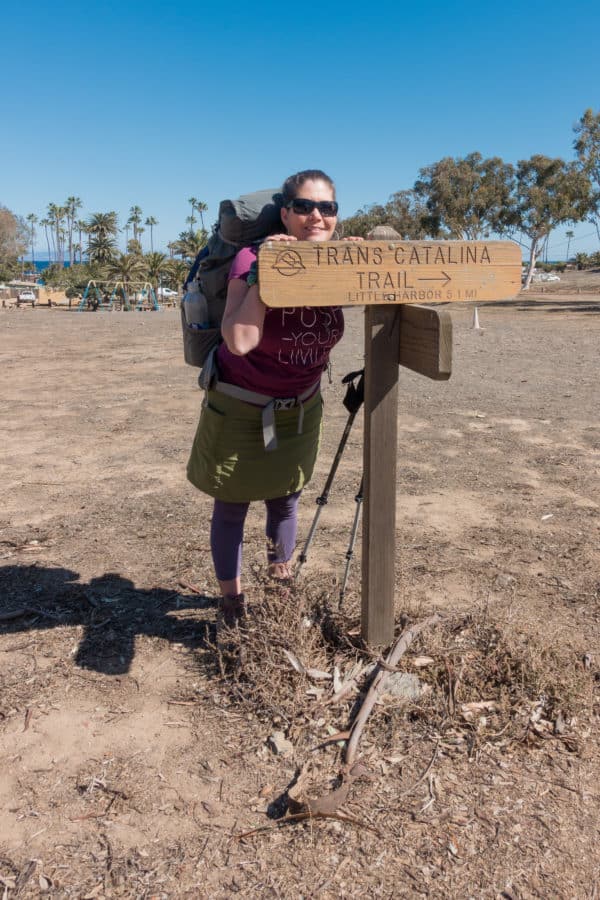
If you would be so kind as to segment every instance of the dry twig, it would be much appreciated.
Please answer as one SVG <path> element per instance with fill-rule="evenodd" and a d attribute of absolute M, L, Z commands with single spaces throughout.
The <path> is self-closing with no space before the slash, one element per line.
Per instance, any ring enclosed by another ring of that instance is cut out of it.
<path fill-rule="evenodd" d="M 333 812 L 315 812 L 306 811 L 288 815 L 272 824 L 261 826 L 251 830 L 234 836 L 236 841 L 238 841 L 265 831 L 276 829 L 299 822 L 318 819 L 331 819 L 347 823 L 353 824 L 371 831 L 375 833 L 378 837 L 382 837 L 381 832 L 374 826 L 358 819 L 354 817 Z"/>
<path fill-rule="evenodd" d="M 399 797 L 404 797 L 413 792 L 428 776 L 432 768 L 437 757 L 439 746 L 439 740 L 435 747 L 430 761 L 422 776 L 409 788 L 399 794 Z"/>

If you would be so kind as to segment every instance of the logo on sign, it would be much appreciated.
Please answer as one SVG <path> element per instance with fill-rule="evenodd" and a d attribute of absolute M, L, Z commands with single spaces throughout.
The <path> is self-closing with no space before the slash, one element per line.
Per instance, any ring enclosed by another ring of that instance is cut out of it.
<path fill-rule="evenodd" d="M 273 267 L 279 274 L 287 277 L 296 275 L 305 268 L 300 255 L 297 251 L 287 249 L 277 254 Z"/>

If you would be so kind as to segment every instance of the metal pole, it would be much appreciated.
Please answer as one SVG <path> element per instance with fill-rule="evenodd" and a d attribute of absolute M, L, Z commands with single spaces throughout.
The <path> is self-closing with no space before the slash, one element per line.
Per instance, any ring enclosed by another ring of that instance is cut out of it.
<path fill-rule="evenodd" d="M 341 439 L 322 493 L 320 496 L 316 498 L 317 509 L 302 552 L 299 554 L 295 574 L 298 574 L 302 565 L 306 562 L 308 550 L 312 541 L 320 516 L 323 507 L 327 504 L 330 490 L 353 423 L 358 411 L 352 411 L 346 423 Z"/>
<path fill-rule="evenodd" d="M 349 574 L 350 567 L 354 552 L 354 548 L 358 529 L 363 498 L 363 491 L 364 477 L 362 477 L 359 490 L 355 498 L 356 506 L 355 513 L 348 549 L 346 553 L 346 563 L 340 593 L 340 597 L 339 602 L 341 606 L 344 597 Z"/>
<path fill-rule="evenodd" d="M 308 549 L 312 541 L 323 506 L 327 504 L 330 490 L 332 484 L 355 418 L 364 400 L 364 370 L 360 370 L 349 373 L 342 379 L 342 383 L 348 385 L 343 403 L 350 414 L 345 427 L 324 488 L 322 493 L 316 500 L 317 508 L 314 519 L 302 552 L 299 554 L 295 573 L 296 577 L 299 573 L 301 566 L 306 562 Z M 353 382 L 358 379 L 356 386 Z"/>

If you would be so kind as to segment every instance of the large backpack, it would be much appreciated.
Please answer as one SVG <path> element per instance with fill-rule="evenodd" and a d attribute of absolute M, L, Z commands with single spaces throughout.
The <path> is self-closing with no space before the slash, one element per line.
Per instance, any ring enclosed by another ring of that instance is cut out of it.
<path fill-rule="evenodd" d="M 240 249 L 260 242 L 270 235 L 282 231 L 281 214 L 282 195 L 274 190 L 263 190 L 250 194 L 244 195 L 235 200 L 225 200 L 220 203 L 218 220 L 207 243 L 194 260 L 185 283 L 181 311 L 185 362 L 193 366 L 202 367 L 209 353 L 222 340 L 220 327 L 225 307 L 229 271 L 235 256 Z M 202 327 L 191 327 L 187 320 L 185 310 L 186 298 L 197 290 L 206 299 L 207 315 Z"/>

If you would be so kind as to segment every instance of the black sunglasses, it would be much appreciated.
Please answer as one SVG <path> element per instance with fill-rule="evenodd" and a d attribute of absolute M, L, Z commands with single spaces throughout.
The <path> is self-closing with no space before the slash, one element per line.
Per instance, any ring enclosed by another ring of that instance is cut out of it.
<path fill-rule="evenodd" d="M 313 213 L 316 208 L 319 212 L 324 218 L 334 217 L 338 215 L 338 203 L 335 201 L 315 201 L 303 198 L 295 198 L 287 204 L 287 208 L 299 215 L 309 215 Z"/>

